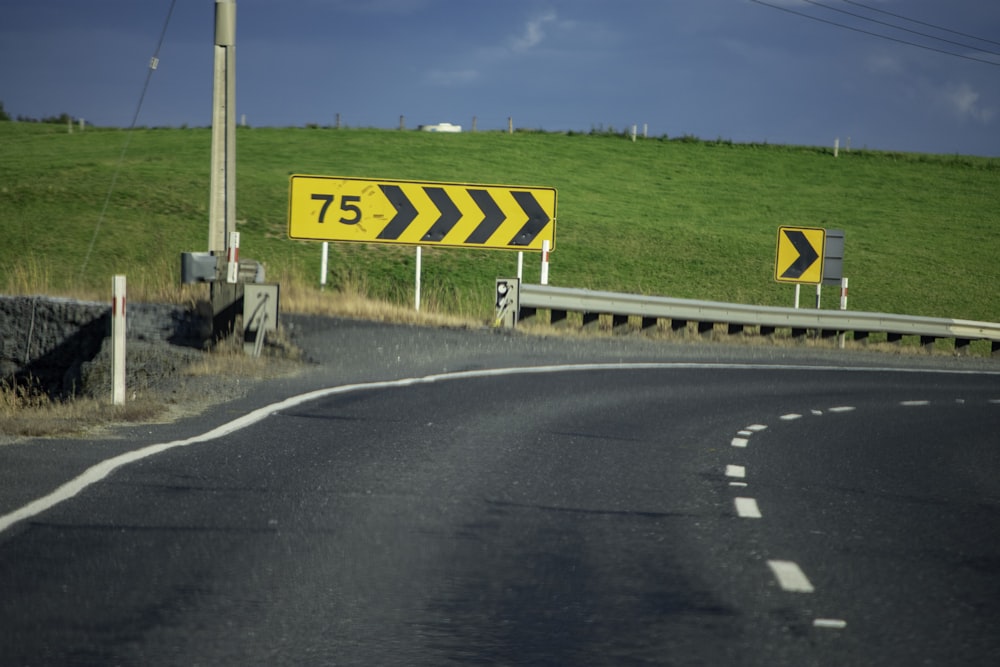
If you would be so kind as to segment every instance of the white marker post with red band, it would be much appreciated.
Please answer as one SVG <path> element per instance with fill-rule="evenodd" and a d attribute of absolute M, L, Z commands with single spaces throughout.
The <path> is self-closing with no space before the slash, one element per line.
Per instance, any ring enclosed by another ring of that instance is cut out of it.
<path fill-rule="evenodd" d="M 112 326 L 112 405 L 121 405 L 125 404 L 126 377 L 126 275 L 115 275 L 113 279 Z"/>
<path fill-rule="evenodd" d="M 239 270 L 239 252 L 240 236 L 239 232 L 230 232 L 229 237 L 229 245 L 227 249 L 227 283 L 232 284 L 237 283 Z"/>
<path fill-rule="evenodd" d="M 549 266 L 550 244 L 548 240 L 543 240 L 542 245 L 542 257 L 540 283 L 542 285 L 547 285 L 548 283 Z"/>
<path fill-rule="evenodd" d="M 848 277 L 841 277 L 840 311 L 844 311 L 847 310 L 848 289 Z M 843 350 L 846 346 L 846 333 L 841 332 L 839 336 L 839 348 Z"/>

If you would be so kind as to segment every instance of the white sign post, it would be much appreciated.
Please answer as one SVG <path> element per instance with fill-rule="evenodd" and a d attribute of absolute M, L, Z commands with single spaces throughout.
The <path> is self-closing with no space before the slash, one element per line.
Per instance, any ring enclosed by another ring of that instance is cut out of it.
<path fill-rule="evenodd" d="M 419 312 L 420 308 L 421 292 L 422 253 L 422 246 L 416 246 L 416 259 L 415 282 L 415 310 Z"/>
<path fill-rule="evenodd" d="M 328 264 L 329 252 L 329 242 L 324 241 L 322 244 L 320 279 L 320 283 L 321 291 L 324 290 L 327 283 Z"/>
<path fill-rule="evenodd" d="M 126 379 L 126 275 L 114 275 L 113 279 L 112 328 L 112 405 L 121 405 L 125 404 Z"/>
<path fill-rule="evenodd" d="M 548 285 L 549 263 L 550 246 L 548 240 L 543 240 L 542 247 L 542 257 L 541 270 L 540 285 Z"/>

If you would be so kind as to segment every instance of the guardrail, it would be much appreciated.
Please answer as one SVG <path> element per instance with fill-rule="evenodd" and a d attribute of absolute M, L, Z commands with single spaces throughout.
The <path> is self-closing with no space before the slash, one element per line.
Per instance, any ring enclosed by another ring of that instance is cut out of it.
<path fill-rule="evenodd" d="M 939 339 L 954 339 L 956 352 L 967 352 L 971 341 L 989 341 L 992 356 L 1000 356 L 1000 323 L 851 311 L 803 309 L 766 306 L 758 306 L 556 287 L 521 283 L 516 279 L 497 279 L 497 324 L 512 327 L 518 322 L 538 317 L 539 310 L 549 310 L 549 323 L 557 324 L 565 320 L 570 312 L 582 314 L 582 326 L 595 325 L 602 315 L 610 317 L 613 329 L 628 326 L 630 317 L 641 318 L 638 323 L 643 330 L 658 327 L 661 320 L 669 320 L 672 330 L 686 329 L 690 321 L 702 335 L 714 331 L 717 324 L 725 326 L 729 334 L 743 334 L 748 327 L 758 327 L 759 335 L 773 335 L 778 329 L 790 329 L 792 337 L 802 337 L 811 334 L 826 338 L 851 332 L 855 341 L 865 341 L 872 332 L 886 333 L 888 342 L 899 342 L 905 336 L 919 336 L 921 345 L 929 348 Z"/>

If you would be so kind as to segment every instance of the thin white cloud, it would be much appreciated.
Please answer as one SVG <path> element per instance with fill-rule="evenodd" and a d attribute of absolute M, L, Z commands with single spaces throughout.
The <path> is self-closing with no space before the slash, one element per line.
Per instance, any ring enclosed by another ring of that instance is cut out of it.
<path fill-rule="evenodd" d="M 543 15 L 530 19 L 526 24 L 522 33 L 510 41 L 510 48 L 515 53 L 523 53 L 532 49 L 542 43 L 545 37 L 545 33 L 544 28 L 545 24 L 556 20 L 556 14 L 553 10 Z"/>
<path fill-rule="evenodd" d="M 932 75 L 905 59 L 896 55 L 880 54 L 871 56 L 867 60 L 867 67 L 870 73 L 879 77 L 881 81 L 917 101 L 922 100 L 928 103 L 940 113 L 945 113 L 962 122 L 970 121 L 983 125 L 989 125 L 998 116 L 998 109 L 984 102 L 983 97 L 977 88 L 968 82 L 948 83 Z"/>
<path fill-rule="evenodd" d="M 981 102 L 981 95 L 968 83 L 947 85 L 942 94 L 942 98 L 946 105 L 961 119 L 970 119 L 985 125 L 990 123 L 995 117 L 997 112 L 995 108 L 983 106 Z"/>
<path fill-rule="evenodd" d="M 424 80 L 431 85 L 444 86 L 457 86 L 475 83 L 481 79 L 483 70 L 516 56 L 527 54 L 542 44 L 546 37 L 545 25 L 556 22 L 557 18 L 554 10 L 527 20 L 519 34 L 501 41 L 499 46 L 485 46 L 478 49 L 475 54 L 465 60 L 474 63 L 473 67 L 455 70 L 443 69 L 433 69 L 424 73 Z"/>

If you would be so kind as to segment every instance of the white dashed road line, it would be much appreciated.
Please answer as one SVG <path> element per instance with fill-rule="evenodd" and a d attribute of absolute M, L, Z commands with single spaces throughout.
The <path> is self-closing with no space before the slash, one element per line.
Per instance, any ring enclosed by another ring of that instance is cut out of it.
<path fill-rule="evenodd" d="M 746 470 L 744 466 L 734 465 L 727 465 L 725 473 L 726 477 L 739 478 L 741 479 L 746 477 Z"/>
<path fill-rule="evenodd" d="M 736 511 L 741 518 L 752 518 L 757 519 L 762 518 L 757 502 L 754 498 L 738 497 L 734 499 Z"/>
<path fill-rule="evenodd" d="M 791 561 L 777 560 L 769 560 L 768 564 L 782 589 L 788 592 L 811 593 L 815 590 L 813 586 L 797 564 Z"/>
<path fill-rule="evenodd" d="M 768 560 L 767 563 L 782 590 L 794 593 L 813 593 L 816 589 L 796 562 L 785 560 Z M 763 518 L 756 499 L 747 497 L 735 497 L 734 502 L 737 514 L 742 518 Z M 731 443 L 733 447 L 747 448 L 751 434 L 768 428 L 764 425 L 755 424 L 739 431 Z M 818 629 L 841 630 L 847 627 L 846 620 L 835 618 L 821 618 L 813 619 L 812 626 Z M 746 478 L 746 467 L 741 465 L 726 465 L 725 476 L 731 480 L 741 480 Z M 826 412 L 832 414 L 845 413 L 855 411 L 856 406 L 843 405 L 827 408 Z M 931 405 L 931 400 L 907 400 L 897 403 L 904 407 L 917 407 Z M 804 415 L 797 413 L 788 413 L 780 416 L 780 421 L 789 422 L 801 419 Z M 730 487 L 746 487 L 747 483 L 740 481 L 729 481 Z M 809 413 L 814 416 L 824 416 L 824 411 L 812 408 Z M 967 400 L 959 398 L 954 401 L 958 404 L 965 404 Z M 989 404 L 1000 404 L 1000 399 L 990 399 Z"/>

